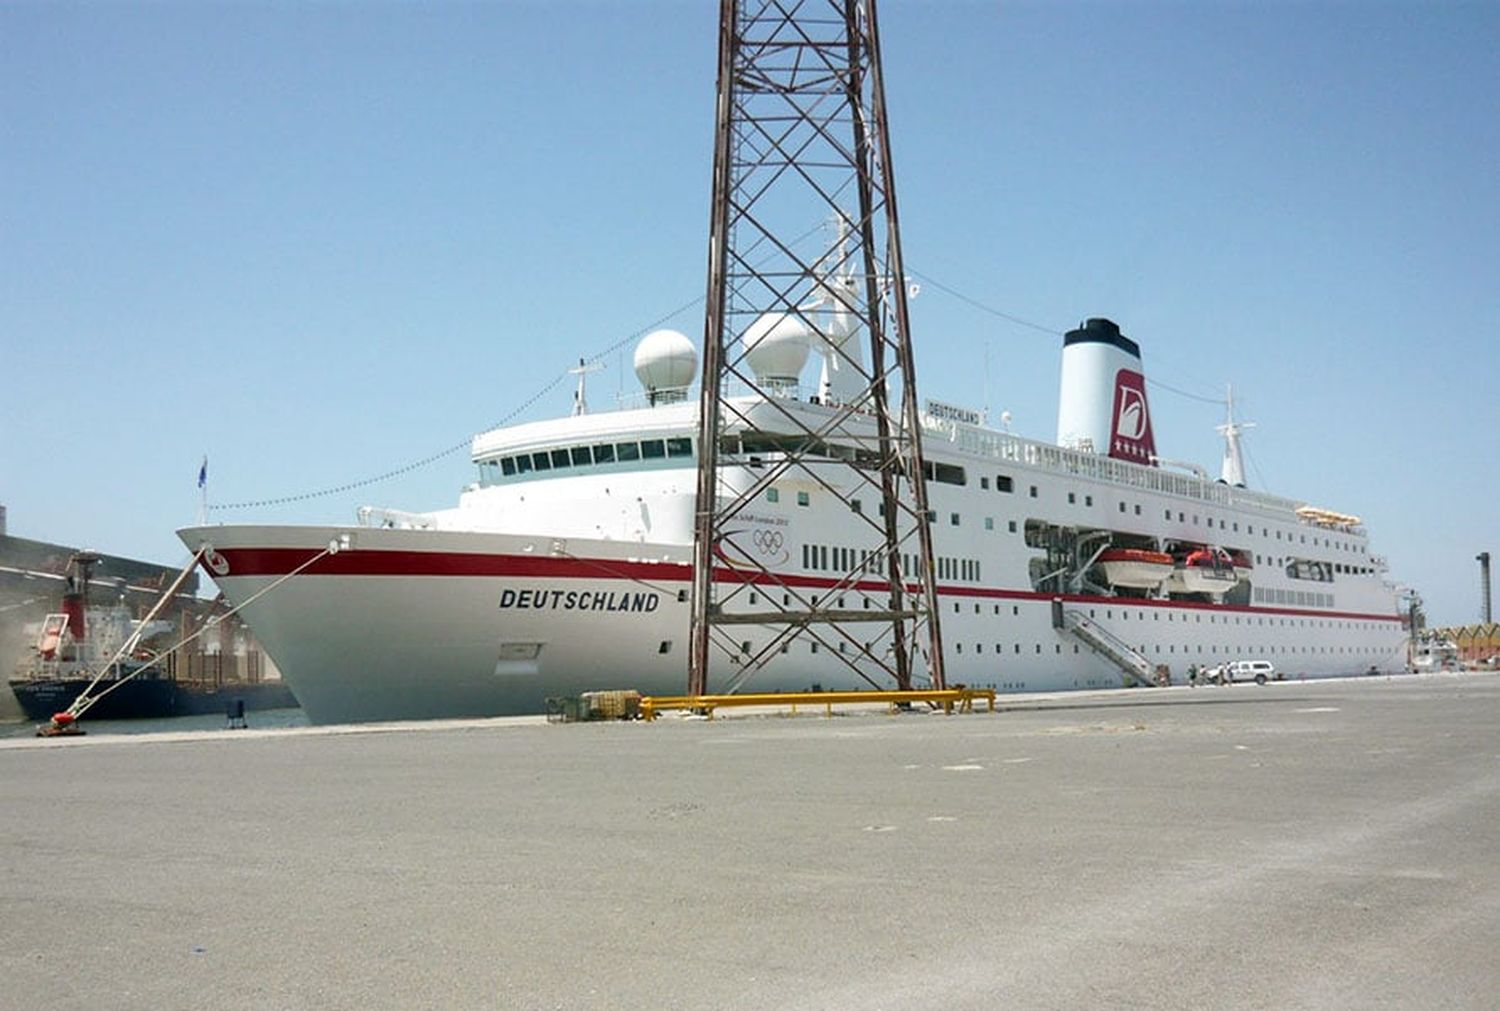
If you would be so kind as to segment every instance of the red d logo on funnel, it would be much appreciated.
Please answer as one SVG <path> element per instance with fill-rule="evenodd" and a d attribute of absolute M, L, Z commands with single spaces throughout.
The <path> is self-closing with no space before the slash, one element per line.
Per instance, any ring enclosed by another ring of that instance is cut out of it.
<path fill-rule="evenodd" d="M 1109 456 L 1137 463 L 1152 465 L 1156 453 L 1147 404 L 1143 374 L 1122 368 L 1116 375 L 1112 429 Z"/>

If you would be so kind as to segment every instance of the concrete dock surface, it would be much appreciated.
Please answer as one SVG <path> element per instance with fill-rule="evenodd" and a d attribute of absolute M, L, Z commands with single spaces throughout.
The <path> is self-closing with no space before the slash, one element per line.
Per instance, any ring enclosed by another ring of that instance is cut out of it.
<path fill-rule="evenodd" d="M 1006 698 L 1006 712 L 950 716 L 873 712 L 557 726 L 526 718 L 342 732 L 330 729 L 0 743 L 0 1006 L 53 1008 L 1495 1008 L 1500 990 L 1500 674 L 1465 674 Z"/>

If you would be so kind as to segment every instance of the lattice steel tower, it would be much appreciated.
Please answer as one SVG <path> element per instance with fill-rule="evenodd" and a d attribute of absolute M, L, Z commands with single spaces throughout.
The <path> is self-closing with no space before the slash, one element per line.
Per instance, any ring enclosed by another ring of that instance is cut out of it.
<path fill-rule="evenodd" d="M 945 687 L 927 492 L 874 0 L 721 0 L 715 153 L 699 442 L 689 694 L 706 693 L 711 663 L 733 672 L 716 690 L 736 690 L 795 640 L 809 639 L 874 687 L 908 688 L 922 678 Z M 771 519 L 756 503 L 795 492 L 799 503 L 824 496 L 846 509 L 845 549 L 801 543 L 796 522 Z M 823 361 L 816 392 L 801 392 L 800 375 L 810 355 Z M 751 626 L 763 630 L 756 644 L 743 637 Z"/>

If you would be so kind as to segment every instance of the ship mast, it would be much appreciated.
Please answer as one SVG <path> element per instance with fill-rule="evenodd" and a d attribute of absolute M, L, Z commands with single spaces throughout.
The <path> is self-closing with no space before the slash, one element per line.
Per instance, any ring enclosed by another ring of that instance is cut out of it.
<path fill-rule="evenodd" d="M 743 684 L 794 640 L 811 641 L 876 688 L 909 689 L 919 676 L 945 688 L 924 463 L 874 0 L 841 0 L 817 5 L 758 0 L 721 0 L 715 152 L 698 448 L 689 694 L 706 694 L 711 663 L 737 671 L 727 688 Z M 843 511 L 851 528 L 864 530 L 872 551 L 837 552 L 827 588 L 789 577 L 786 561 L 765 557 L 741 543 L 756 503 L 782 482 Z M 756 374 L 750 343 L 789 330 L 804 335 L 824 353 L 826 371 L 815 408 L 790 402 L 787 377 Z M 720 440 L 725 427 L 750 428 L 773 421 L 778 445 L 752 469 Z M 804 240 L 831 216 L 839 225 L 836 243 L 809 250 Z M 738 625 L 773 629 L 758 649 L 747 650 Z M 750 387 L 752 399 L 729 399 L 722 394 L 728 383 Z M 845 592 L 856 601 L 879 607 L 845 607 Z"/>
<path fill-rule="evenodd" d="M 1255 422 L 1237 422 L 1234 417 L 1234 406 L 1232 385 L 1227 386 L 1226 403 L 1227 416 L 1225 424 L 1216 427 L 1217 431 L 1225 437 L 1225 445 L 1221 476 L 1223 482 L 1234 487 L 1245 487 L 1245 472 L 1240 437 L 1243 431 L 1257 426 Z"/>
<path fill-rule="evenodd" d="M 572 416 L 581 416 L 589 413 L 586 398 L 586 378 L 588 374 L 602 371 L 606 366 L 601 362 L 587 363 L 585 359 L 580 358 L 577 366 L 569 368 L 568 373 L 578 376 L 572 412 Z"/>

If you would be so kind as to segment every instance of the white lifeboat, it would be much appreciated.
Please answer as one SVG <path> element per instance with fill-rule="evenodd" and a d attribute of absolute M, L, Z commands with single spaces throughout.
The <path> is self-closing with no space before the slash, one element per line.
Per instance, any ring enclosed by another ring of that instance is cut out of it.
<path fill-rule="evenodd" d="M 1235 563 L 1229 553 L 1220 548 L 1203 547 L 1189 552 L 1175 573 L 1186 592 L 1222 595 L 1238 584 L 1243 577 L 1236 569 Z"/>
<path fill-rule="evenodd" d="M 1113 547 L 1101 552 L 1096 560 L 1103 569 L 1107 580 L 1113 586 L 1152 589 L 1158 587 L 1173 571 L 1173 558 L 1169 553 L 1150 550 Z"/>

